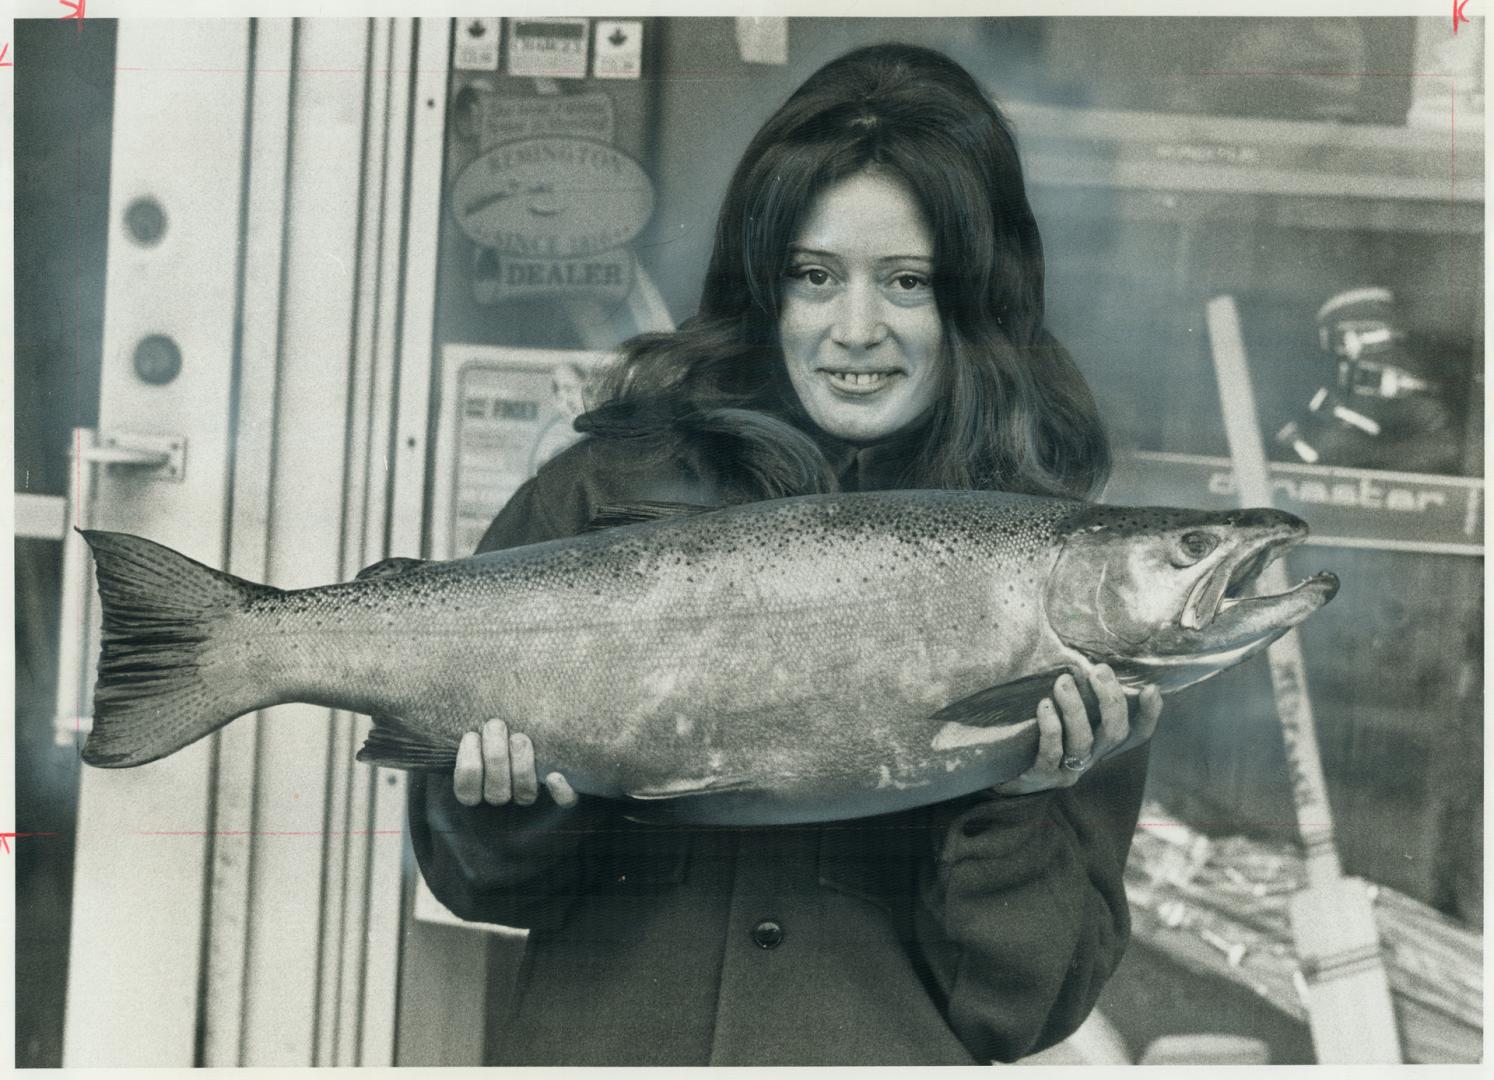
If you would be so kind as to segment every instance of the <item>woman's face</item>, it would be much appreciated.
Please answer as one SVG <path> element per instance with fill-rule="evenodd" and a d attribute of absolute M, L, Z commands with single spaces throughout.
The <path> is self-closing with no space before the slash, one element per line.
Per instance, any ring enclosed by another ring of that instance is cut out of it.
<path fill-rule="evenodd" d="M 870 443 L 889 437 L 924 417 L 940 392 L 944 334 L 932 289 L 933 249 L 931 233 L 913 196 L 899 181 L 879 173 L 863 171 L 828 187 L 813 205 L 790 249 L 779 324 L 780 340 L 791 384 L 811 419 L 826 433 L 854 442 Z"/>

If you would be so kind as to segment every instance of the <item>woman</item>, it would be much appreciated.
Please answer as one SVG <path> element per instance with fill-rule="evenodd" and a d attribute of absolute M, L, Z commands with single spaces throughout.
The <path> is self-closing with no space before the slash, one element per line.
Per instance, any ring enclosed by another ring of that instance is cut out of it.
<path fill-rule="evenodd" d="M 1131 718 L 1114 675 L 1102 666 L 1090 676 L 1095 716 L 1066 675 L 1039 709 L 1040 752 L 1027 774 L 982 795 L 912 811 L 816 827 L 685 829 L 631 821 L 621 803 L 577 797 L 559 773 L 538 779 L 522 716 L 494 720 L 464 739 L 451 786 L 436 777 L 412 785 L 411 821 L 417 857 L 434 894 L 460 916 L 531 929 L 513 1004 L 489 1040 L 504 1064 L 895 1064 L 1011 1061 L 1058 1041 L 1080 1024 L 1121 955 L 1130 927 L 1121 878 L 1145 778 L 1147 742 L 1161 703 L 1149 693 Z M 1093 400 L 1070 358 L 1042 327 L 1043 255 L 1009 130 L 968 73 L 936 52 L 892 45 L 860 49 L 820 69 L 780 108 L 748 147 L 724 201 L 699 313 L 678 332 L 633 340 L 601 406 L 577 423 L 589 436 L 547 465 L 515 494 L 482 541 L 484 551 L 575 534 L 605 505 L 643 501 L 716 504 L 826 490 L 979 486 L 1082 498 L 1103 484 L 1109 458 Z"/>

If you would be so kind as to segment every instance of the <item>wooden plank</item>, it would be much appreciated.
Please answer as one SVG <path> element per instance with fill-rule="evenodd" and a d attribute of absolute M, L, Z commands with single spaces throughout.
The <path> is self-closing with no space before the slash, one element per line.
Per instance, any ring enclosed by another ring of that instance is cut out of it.
<path fill-rule="evenodd" d="M 1400 1063 L 1401 1053 L 1373 912 L 1362 882 L 1343 878 L 1333 838 L 1332 816 L 1317 746 L 1304 663 L 1297 633 L 1289 632 L 1268 648 L 1272 680 L 1282 727 L 1300 833 L 1307 854 L 1307 885 L 1290 902 L 1294 936 L 1309 988 L 1310 1021 L 1316 1053 L 1321 1063 Z M 1206 313 L 1225 426 L 1243 506 L 1271 506 L 1271 491 L 1237 307 L 1230 296 L 1211 300 Z M 1281 560 L 1275 561 L 1259 575 L 1257 592 L 1276 595 L 1290 589 Z"/>
<path fill-rule="evenodd" d="M 17 539 L 63 540 L 68 527 L 66 501 L 63 496 L 40 495 L 16 491 L 14 498 L 13 534 Z"/>

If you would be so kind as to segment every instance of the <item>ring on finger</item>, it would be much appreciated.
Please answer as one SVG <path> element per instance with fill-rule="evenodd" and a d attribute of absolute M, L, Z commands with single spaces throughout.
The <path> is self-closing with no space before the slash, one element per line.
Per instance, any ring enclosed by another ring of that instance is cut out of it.
<path fill-rule="evenodd" d="M 1073 755 L 1065 755 L 1061 762 L 1061 768 L 1077 773 L 1085 771 L 1090 765 L 1092 761 L 1092 753 L 1081 756 Z"/>

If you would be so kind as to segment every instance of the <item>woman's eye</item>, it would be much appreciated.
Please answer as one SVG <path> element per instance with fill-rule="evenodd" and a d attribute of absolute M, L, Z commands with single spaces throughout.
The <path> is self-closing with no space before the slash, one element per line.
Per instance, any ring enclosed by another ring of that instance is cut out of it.
<path fill-rule="evenodd" d="M 926 278 L 920 275 L 914 274 L 902 274 L 894 278 L 895 283 L 901 290 L 910 291 L 927 286 L 928 282 Z"/>
<path fill-rule="evenodd" d="M 797 267 L 789 269 L 789 277 L 806 282 L 815 286 L 822 286 L 829 282 L 830 277 L 827 271 L 814 267 Z"/>

